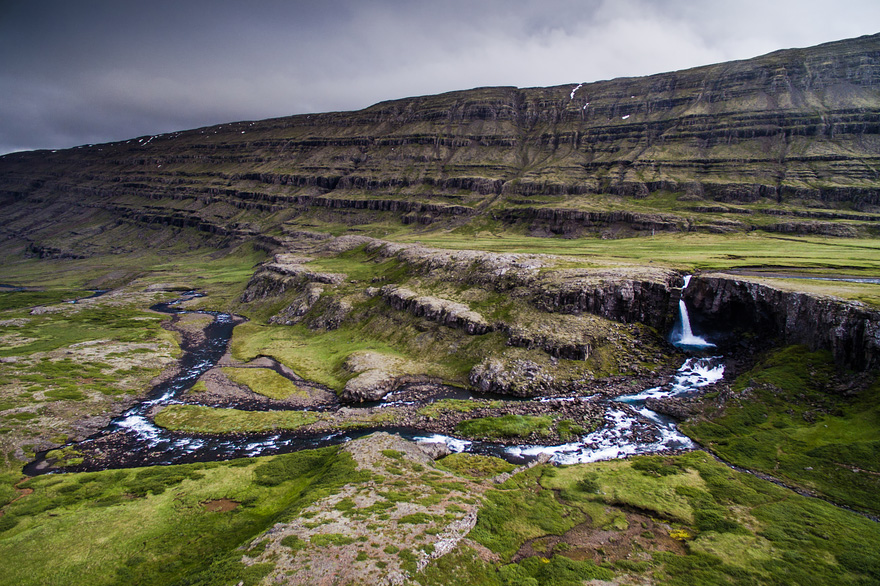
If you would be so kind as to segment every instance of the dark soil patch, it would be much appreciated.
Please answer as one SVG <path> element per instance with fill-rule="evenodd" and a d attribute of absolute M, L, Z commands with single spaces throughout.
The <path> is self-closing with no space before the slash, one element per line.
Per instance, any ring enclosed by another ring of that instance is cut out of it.
<path fill-rule="evenodd" d="M 227 512 L 236 509 L 240 504 L 239 502 L 225 498 L 220 498 L 202 502 L 200 503 L 202 507 L 208 511 L 215 512 Z"/>
<path fill-rule="evenodd" d="M 627 529 L 601 528 L 594 527 L 592 521 L 587 521 L 574 527 L 561 536 L 546 536 L 528 541 L 523 545 L 512 560 L 516 561 L 533 556 L 550 557 L 555 554 L 560 554 L 578 561 L 590 560 L 598 564 L 605 562 L 612 563 L 619 560 L 639 560 L 646 557 L 644 552 L 664 551 L 682 555 L 687 554 L 684 543 L 670 537 L 669 532 L 672 528 L 666 523 L 635 512 L 625 512 L 628 525 Z"/>
<path fill-rule="evenodd" d="M 25 497 L 33 493 L 35 489 L 29 488 L 19 488 L 17 485 L 29 479 L 25 478 L 16 483 L 15 488 L 19 493 L 17 497 L 8 503 L 7 502 L 7 506 L 12 504 Z M 4 516 L 4 511 L 0 510 L 0 517 Z"/>

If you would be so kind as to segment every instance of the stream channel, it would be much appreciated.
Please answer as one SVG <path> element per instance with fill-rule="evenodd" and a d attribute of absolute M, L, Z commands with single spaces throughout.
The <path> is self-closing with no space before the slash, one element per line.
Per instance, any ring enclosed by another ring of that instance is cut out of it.
<path fill-rule="evenodd" d="M 704 355 L 715 346 L 691 332 L 686 306 L 682 300 L 678 325 L 671 335 L 672 342 L 687 352 L 704 354 L 688 358 L 667 384 L 611 399 L 601 395 L 533 398 L 522 401 L 551 402 L 592 402 L 604 408 L 604 425 L 572 442 L 558 445 L 507 445 L 485 441 L 472 441 L 439 434 L 431 434 L 415 428 L 380 426 L 355 431 L 311 433 L 280 431 L 271 433 L 208 435 L 168 431 L 154 424 L 149 414 L 161 406 L 186 403 L 182 397 L 204 373 L 214 367 L 225 353 L 237 319 L 228 313 L 197 311 L 215 317 L 205 330 L 205 342 L 184 350 L 176 375 L 153 388 L 147 398 L 112 420 L 105 429 L 73 446 L 90 456 L 86 465 L 77 469 L 100 469 L 209 461 L 283 453 L 341 443 L 377 431 L 386 431 L 420 443 L 445 443 L 451 452 L 465 451 L 501 457 L 514 463 L 525 463 L 543 455 L 558 464 L 572 464 L 624 457 L 629 455 L 694 449 L 696 445 L 678 430 L 674 420 L 644 407 L 646 399 L 687 395 L 721 379 L 724 371 L 722 357 Z M 438 385 L 430 400 L 445 398 L 487 398 L 483 395 Z M 177 300 L 155 305 L 151 309 L 168 314 L 188 313 L 179 303 L 200 295 L 190 291 Z M 24 469 L 30 475 L 61 471 L 46 460 L 44 451 Z M 399 393 L 392 393 L 382 401 L 367 405 L 375 407 L 393 406 Z M 317 411 L 341 407 L 337 406 L 317 406 Z M 285 371 L 277 364 L 276 372 Z"/>

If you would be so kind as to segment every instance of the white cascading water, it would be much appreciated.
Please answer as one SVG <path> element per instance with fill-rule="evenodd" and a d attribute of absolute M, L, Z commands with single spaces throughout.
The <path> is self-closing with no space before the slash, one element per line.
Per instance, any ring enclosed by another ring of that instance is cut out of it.
<path fill-rule="evenodd" d="M 673 342 L 676 346 L 694 348 L 708 348 L 716 346 L 701 337 L 693 334 L 685 301 L 683 298 L 679 300 L 679 310 L 681 325 L 681 333 L 679 339 Z M 682 288 L 682 292 L 686 289 L 692 276 L 688 275 L 684 277 L 684 285 Z"/>
<path fill-rule="evenodd" d="M 570 464 L 624 457 L 635 454 L 694 448 L 693 442 L 678 430 L 674 421 L 645 407 L 645 401 L 650 398 L 657 399 L 685 395 L 721 380 L 724 370 L 722 358 L 716 357 L 690 358 L 680 367 L 672 381 L 666 385 L 645 390 L 640 393 L 618 397 L 615 401 L 619 406 L 610 406 L 605 415 L 606 425 L 574 442 L 562 445 L 550 446 L 533 445 L 508 448 L 506 453 L 518 457 L 532 457 L 542 454 L 550 455 L 551 461 L 562 464 Z M 693 334 L 685 302 L 682 298 L 679 302 L 681 331 L 675 345 L 687 350 L 698 350 L 715 347 L 713 343 Z M 646 422 L 653 428 L 654 441 L 647 441 L 634 431 L 639 427 L 643 428 Z M 683 291 L 689 284 L 691 275 L 684 277 Z"/>
<path fill-rule="evenodd" d="M 661 398 L 685 395 L 723 379 L 724 367 L 720 357 L 690 358 L 678 369 L 672 381 L 666 385 L 649 389 L 637 394 L 620 396 L 610 403 L 605 415 L 605 425 L 573 442 L 561 445 L 525 445 L 506 448 L 507 454 L 519 458 L 529 458 L 544 454 L 550 456 L 550 461 L 560 464 L 572 464 L 626 457 L 632 455 L 693 448 L 695 444 L 678 430 L 674 421 L 645 407 L 644 403 L 647 398 Z M 649 430 L 654 441 L 649 441 L 643 433 Z"/>
<path fill-rule="evenodd" d="M 451 452 L 474 451 L 489 453 L 526 460 L 542 455 L 549 456 L 551 461 L 562 465 L 625 457 L 631 455 L 695 448 L 693 442 L 678 430 L 674 421 L 647 408 L 644 401 L 690 394 L 723 378 L 724 367 L 720 356 L 690 358 L 680 367 L 671 381 L 665 385 L 609 400 L 600 395 L 563 397 L 545 397 L 533 399 L 538 402 L 599 402 L 605 404 L 604 424 L 597 429 L 563 445 L 534 445 L 500 446 L 489 442 L 471 441 L 438 434 L 428 435 L 400 430 L 403 436 L 424 443 L 445 443 Z M 146 415 L 156 405 L 180 404 L 179 393 L 187 389 L 199 376 L 213 365 L 221 354 L 219 350 L 211 355 L 193 356 L 193 360 L 182 374 L 162 386 L 167 387 L 157 396 L 140 403 L 112 422 L 108 429 L 128 432 L 142 448 L 146 448 L 155 454 L 152 463 L 163 464 L 177 463 L 186 458 L 211 459 L 259 455 L 347 441 L 356 437 L 344 432 L 337 432 L 318 437 L 305 438 L 281 433 L 256 436 L 243 443 L 239 437 L 196 437 L 181 433 L 173 433 L 159 427 Z M 702 349 L 715 346 L 703 338 L 693 335 L 684 301 L 680 301 L 681 335 L 674 344 L 688 350 Z M 214 314 L 218 323 L 231 324 L 232 315 Z M 222 351 L 228 341 L 228 337 L 218 336 L 214 341 Z M 685 280 L 686 288 L 690 279 L 689 275 Z"/>

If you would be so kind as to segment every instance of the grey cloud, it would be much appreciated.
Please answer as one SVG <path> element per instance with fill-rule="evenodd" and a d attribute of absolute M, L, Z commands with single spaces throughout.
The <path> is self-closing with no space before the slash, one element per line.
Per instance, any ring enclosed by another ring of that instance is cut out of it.
<path fill-rule="evenodd" d="M 0 153 L 29 148 L 57 148 L 233 121 L 320 111 L 362 108 L 381 100 L 489 85 L 543 86 L 647 74 L 748 57 L 774 50 L 872 33 L 871 23 L 880 22 L 880 5 L 873 0 L 696 2 L 681 0 L 449 0 L 445 2 L 326 0 L 322 2 L 266 0 L 259 2 L 204 0 L 148 2 L 32 0 L 3 6 L 0 16 L 0 83 L 4 97 L 0 104 Z"/>

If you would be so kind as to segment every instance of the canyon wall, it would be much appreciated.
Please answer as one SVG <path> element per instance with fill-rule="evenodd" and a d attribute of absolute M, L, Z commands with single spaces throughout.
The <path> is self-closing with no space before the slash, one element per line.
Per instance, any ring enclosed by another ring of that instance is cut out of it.
<path fill-rule="evenodd" d="M 688 305 L 709 318 L 719 327 L 743 332 L 750 331 L 778 337 L 783 344 L 802 344 L 814 350 L 821 349 L 830 351 L 838 364 L 852 369 L 863 370 L 880 366 L 880 312 L 862 304 L 806 293 L 787 291 L 751 281 L 711 275 L 693 278 L 684 293 Z"/>

